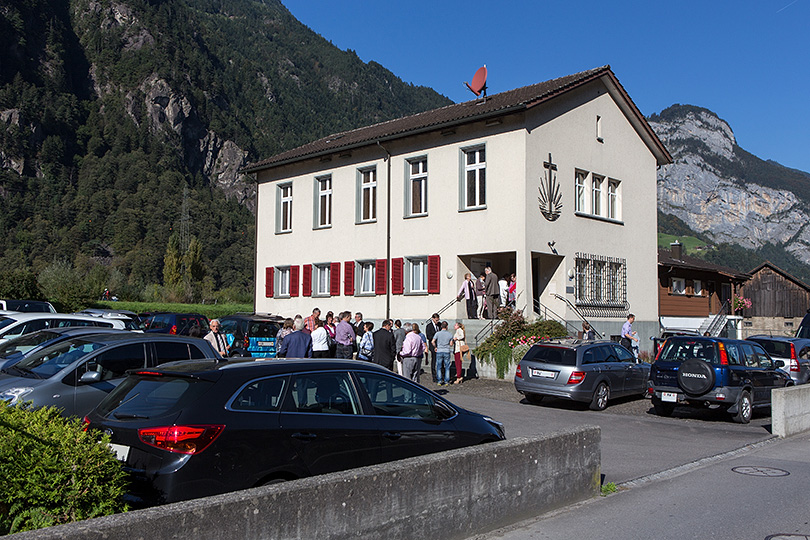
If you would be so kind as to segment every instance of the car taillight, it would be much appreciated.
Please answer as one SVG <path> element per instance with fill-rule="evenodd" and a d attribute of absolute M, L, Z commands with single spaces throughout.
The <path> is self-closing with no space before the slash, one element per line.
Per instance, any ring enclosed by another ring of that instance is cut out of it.
<path fill-rule="evenodd" d="M 720 364 L 725 366 L 729 365 L 728 357 L 723 343 L 722 342 L 718 342 L 718 346 L 720 355 Z"/>
<path fill-rule="evenodd" d="M 170 329 L 169 333 L 172 334 L 176 335 L 177 333 L 177 325 L 172 325 L 171 329 Z"/>
<path fill-rule="evenodd" d="M 800 368 L 796 352 L 795 345 L 792 343 L 790 343 L 790 365 L 789 370 L 792 372 L 799 372 Z"/>
<path fill-rule="evenodd" d="M 520 364 L 517 365 L 515 376 L 518 378 L 522 378 L 522 372 Z"/>
<path fill-rule="evenodd" d="M 248 348 L 250 343 L 249 338 L 250 337 L 246 334 L 245 333 L 244 340 L 244 348 Z"/>
<path fill-rule="evenodd" d="M 186 454 L 199 454 L 215 440 L 224 429 L 225 425 L 193 425 L 191 426 L 170 426 L 151 428 L 143 428 L 138 430 L 139 439 L 144 443 L 171 452 Z"/>
<path fill-rule="evenodd" d="M 82 421 L 83 431 L 87 431 L 89 427 L 90 423 L 89 417 L 85 416 Z"/>
<path fill-rule="evenodd" d="M 573 371 L 569 377 L 567 384 L 578 384 L 584 380 L 585 376 L 585 372 L 579 371 Z"/>

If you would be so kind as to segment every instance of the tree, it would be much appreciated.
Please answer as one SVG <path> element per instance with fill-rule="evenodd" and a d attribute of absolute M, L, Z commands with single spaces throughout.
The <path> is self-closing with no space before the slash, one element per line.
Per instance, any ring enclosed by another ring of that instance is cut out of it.
<path fill-rule="evenodd" d="M 196 237 L 192 236 L 189 244 L 188 251 L 184 254 L 185 268 L 185 279 L 189 280 L 193 283 L 200 283 L 205 276 L 206 270 L 202 260 L 202 244 L 198 241 Z"/>
<path fill-rule="evenodd" d="M 170 237 L 164 259 L 163 277 L 165 286 L 175 286 L 181 283 L 183 276 L 183 257 L 180 251 L 180 245 L 178 233 L 173 233 Z"/>

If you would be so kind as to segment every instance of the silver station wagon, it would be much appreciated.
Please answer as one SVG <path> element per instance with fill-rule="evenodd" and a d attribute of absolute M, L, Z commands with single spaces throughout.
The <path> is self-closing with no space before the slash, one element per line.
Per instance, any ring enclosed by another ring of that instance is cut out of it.
<path fill-rule="evenodd" d="M 608 341 L 563 340 L 535 344 L 527 352 L 518 365 L 515 377 L 515 388 L 531 403 L 538 404 L 546 395 L 589 403 L 592 410 L 604 410 L 610 398 L 645 394 L 650 370 L 649 364 L 637 362 L 632 353 L 619 344 Z"/>

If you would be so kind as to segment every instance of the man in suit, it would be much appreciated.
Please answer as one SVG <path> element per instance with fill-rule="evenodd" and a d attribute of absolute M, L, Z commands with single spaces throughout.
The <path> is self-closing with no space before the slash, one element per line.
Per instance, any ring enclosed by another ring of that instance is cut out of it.
<path fill-rule="evenodd" d="M 395 345 L 395 339 L 393 333 L 391 332 L 392 322 L 389 318 L 382 322 L 381 328 L 373 332 L 373 339 L 374 345 L 372 361 L 390 370 L 393 370 L 395 356 L 397 352 Z"/>
<path fill-rule="evenodd" d="M 498 281 L 498 277 L 492 270 L 491 266 L 487 266 L 485 269 L 486 276 L 484 285 L 485 291 L 486 305 L 489 319 L 497 319 L 497 311 L 500 304 L 500 289 Z"/>
<path fill-rule="evenodd" d="M 293 325 L 294 331 L 285 337 L 278 352 L 278 356 L 289 358 L 311 358 L 313 355 L 311 335 L 302 331 L 305 325 L 302 318 L 295 318 Z"/>
<path fill-rule="evenodd" d="M 436 333 L 441 330 L 439 314 L 434 313 L 425 328 L 425 334 L 429 348 L 430 356 L 431 374 L 433 382 L 437 382 L 436 363 L 436 348 L 433 344 L 433 339 Z"/>

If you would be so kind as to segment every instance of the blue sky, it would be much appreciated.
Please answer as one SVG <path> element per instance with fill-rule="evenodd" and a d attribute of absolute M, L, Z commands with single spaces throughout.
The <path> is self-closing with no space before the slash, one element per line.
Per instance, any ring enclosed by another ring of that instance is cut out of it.
<path fill-rule="evenodd" d="M 487 91 L 491 94 L 609 64 L 644 115 L 654 114 L 678 102 L 708 108 L 730 124 L 739 146 L 763 159 L 772 159 L 792 168 L 810 171 L 810 0 L 714 0 L 597 2 L 592 0 L 483 2 L 448 0 L 394 2 L 386 0 L 282 0 L 283 4 L 303 23 L 341 49 L 352 49 L 365 61 L 376 61 L 407 82 L 430 87 L 458 103 L 474 97 L 462 84 L 471 80 L 477 68 L 486 63 L 489 74 Z"/>

